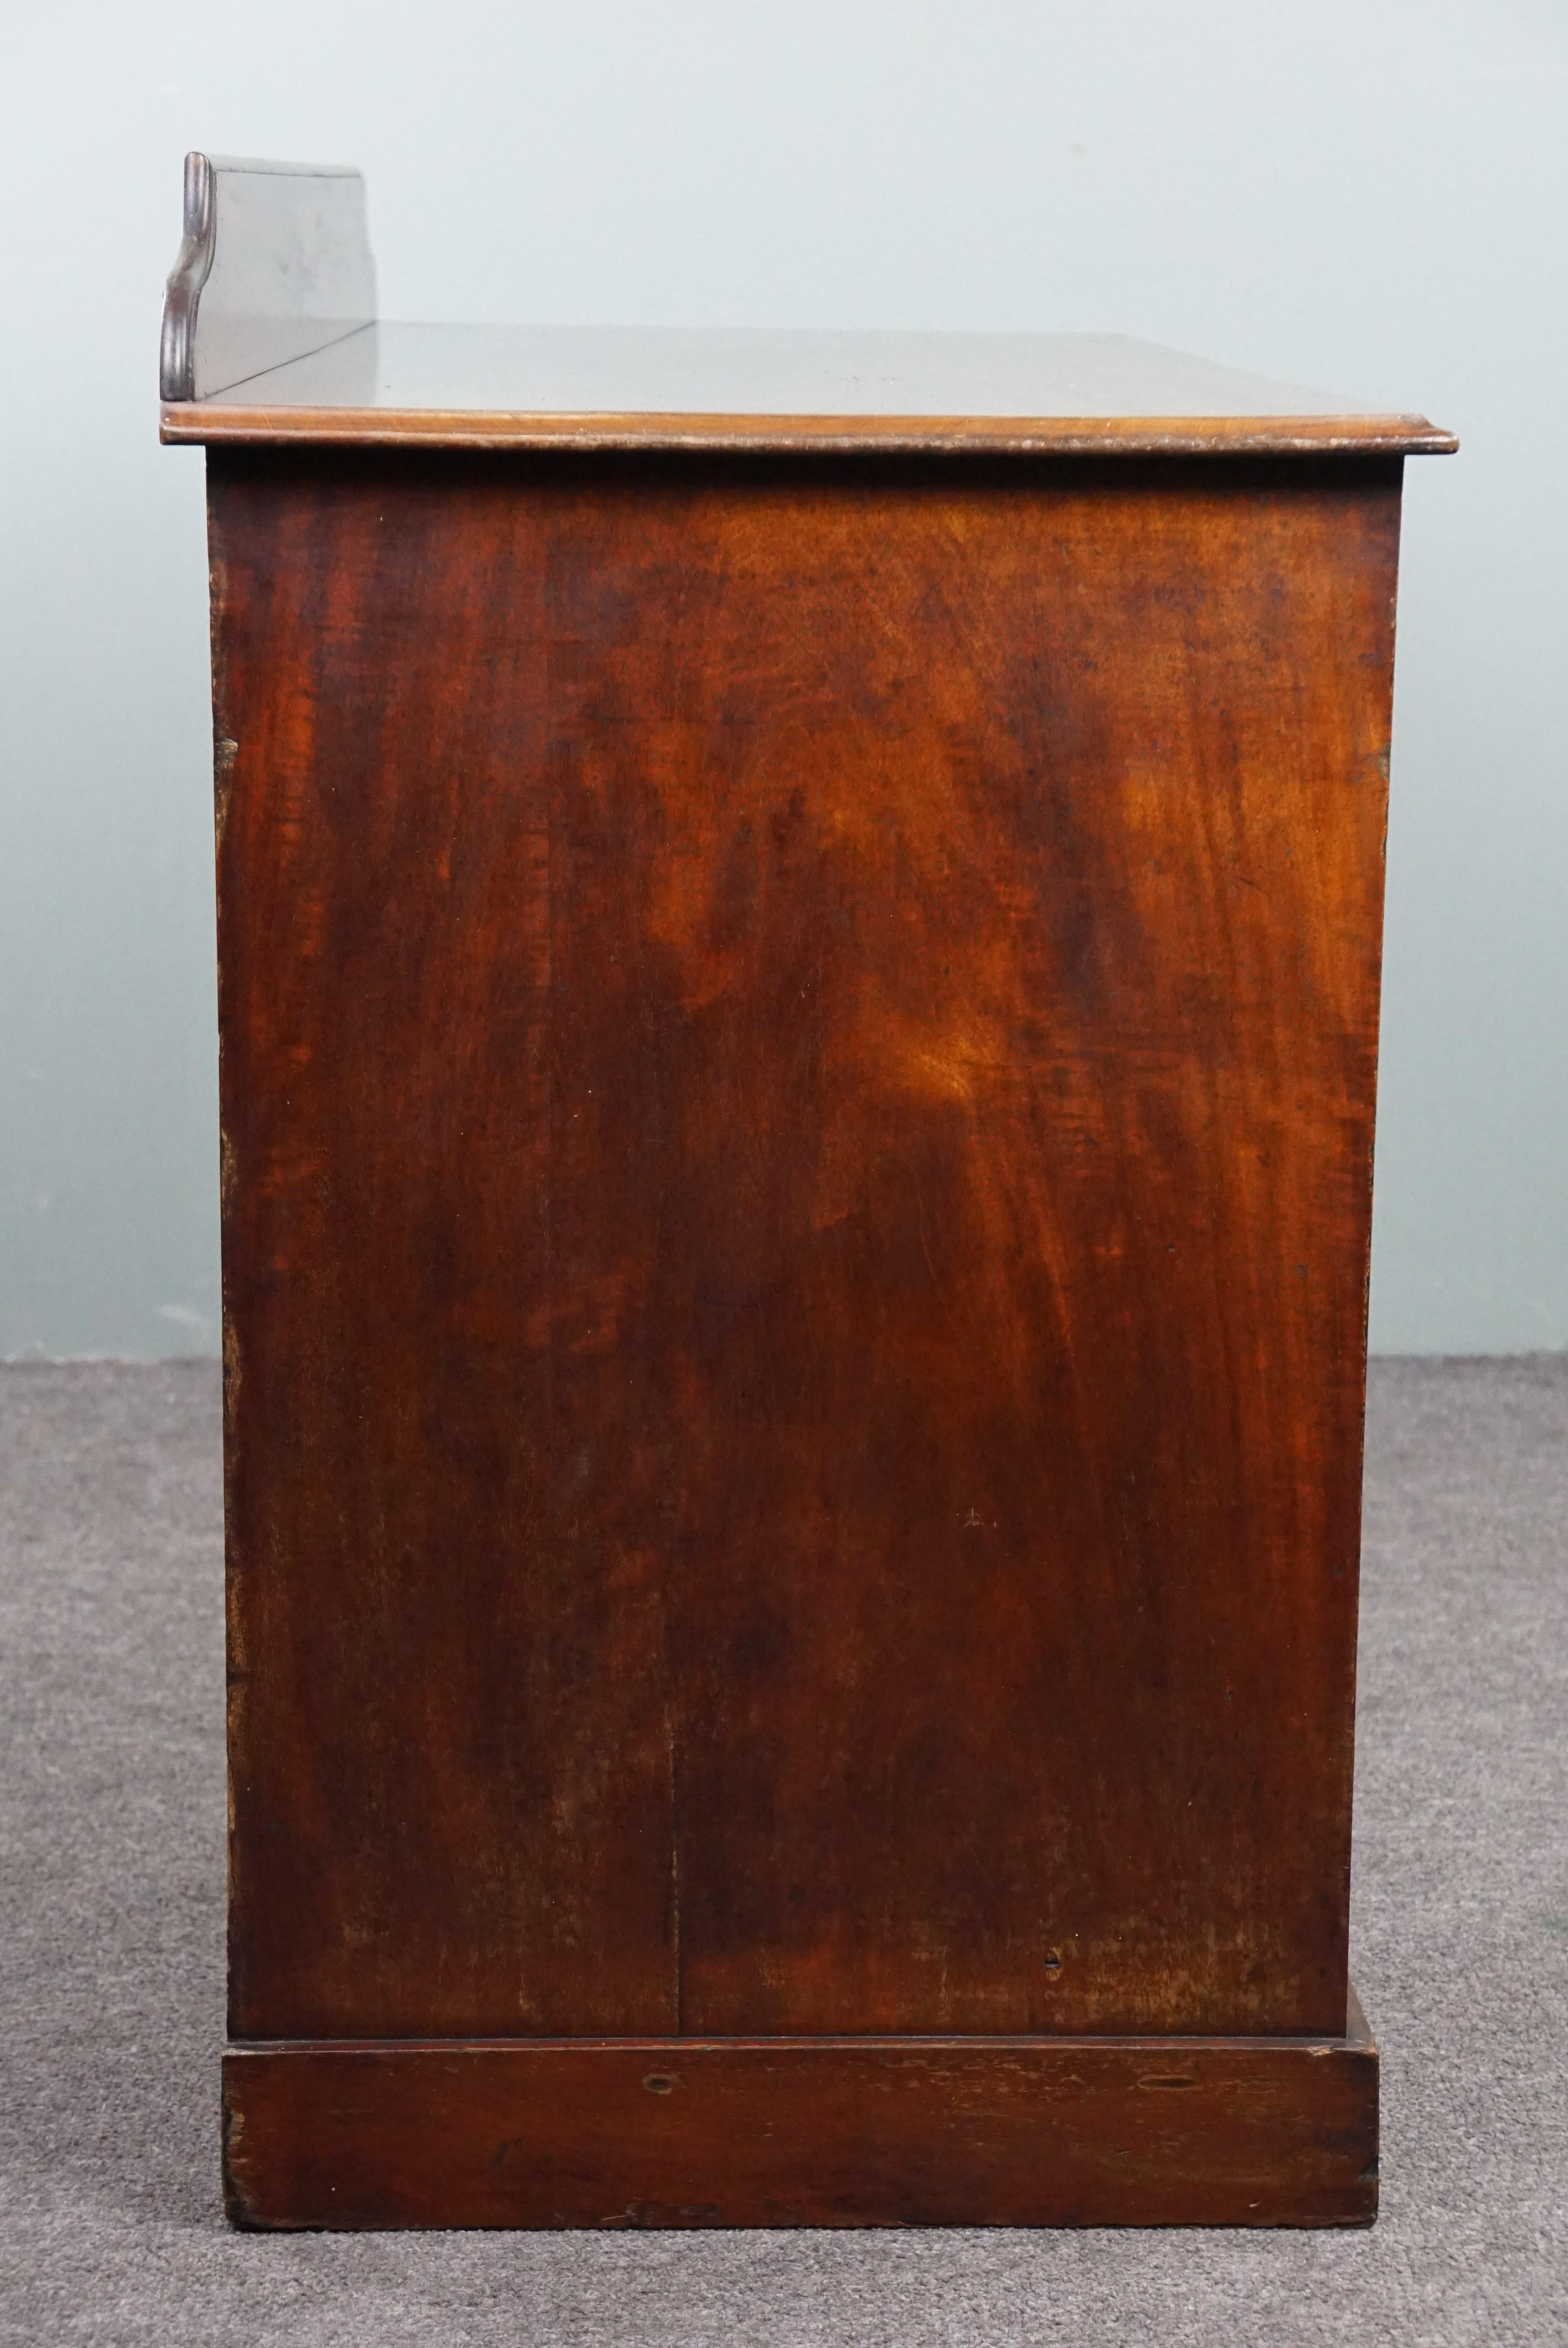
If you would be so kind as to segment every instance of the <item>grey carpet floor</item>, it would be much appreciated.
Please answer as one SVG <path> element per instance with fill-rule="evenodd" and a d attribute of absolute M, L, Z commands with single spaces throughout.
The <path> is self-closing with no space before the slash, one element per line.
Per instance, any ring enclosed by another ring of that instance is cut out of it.
<path fill-rule="evenodd" d="M 772 2348 L 965 2348 L 992 2343 L 1316 2348 L 1316 2343 L 1563 2348 L 1568 2327 L 1568 1359 L 1377 1365 L 1368 1461 L 1353 1970 L 1384 2053 L 1383 2218 L 1369 2234 L 983 2233 L 269 2237 L 228 2232 L 217 2204 L 215 2088 L 222 2021 L 222 1778 L 220 1493 L 216 1375 L 208 1365 L 15 1367 L 0 1372 L 0 1924 L 5 2081 L 0 2095 L 0 2340 L 44 2343 L 538 2343 L 538 2348 L 765 2343 Z"/>

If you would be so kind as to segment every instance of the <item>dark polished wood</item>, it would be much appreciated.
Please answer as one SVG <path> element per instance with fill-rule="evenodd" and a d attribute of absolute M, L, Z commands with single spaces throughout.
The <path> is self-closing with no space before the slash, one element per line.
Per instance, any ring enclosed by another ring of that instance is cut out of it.
<path fill-rule="evenodd" d="M 1346 1974 L 1359 1498 L 1383 858 L 1402 456 L 1454 445 L 1432 426 L 1106 336 L 727 335 L 375 326 L 295 353 L 163 407 L 164 437 L 208 442 L 217 757 L 231 1710 L 231 1982 L 225 2167 L 231 2212 L 246 2225 L 1368 2222 L 1376 2208 L 1377 2058 Z M 238 166 L 180 265 L 210 366 L 373 302 L 358 180 Z"/>
<path fill-rule="evenodd" d="M 223 782 L 220 859 L 233 1691 L 235 2034 L 1328 2031 L 1344 2013 L 1364 1323 L 1399 466 L 1395 462 L 842 469 L 212 454 L 211 520 Z"/>
<path fill-rule="evenodd" d="M 1376 2050 L 1356 2009 L 1348 2034 L 1327 2042 L 1195 2038 L 918 2039 L 288 2044 L 231 2048 L 223 2071 L 228 2209 L 235 2223 L 256 2228 L 520 2227 L 569 2228 L 1007 2225 L 1358 2226 L 1374 2220 L 1378 2196 Z"/>

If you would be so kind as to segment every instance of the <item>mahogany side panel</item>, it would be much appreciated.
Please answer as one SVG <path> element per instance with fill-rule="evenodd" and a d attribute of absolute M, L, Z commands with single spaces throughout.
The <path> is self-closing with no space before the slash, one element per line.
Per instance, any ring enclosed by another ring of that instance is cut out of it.
<path fill-rule="evenodd" d="M 215 450 L 210 455 L 218 688 L 233 1785 L 232 2024 L 239 2037 L 1147 2031 L 1293 2034 L 1343 2026 L 1368 1234 L 1399 470 L 1394 459 L 781 464 Z"/>
<path fill-rule="evenodd" d="M 1359 2021 L 1349 2036 L 1325 2041 L 1179 2039 L 910 2040 L 300 2045 L 231 2049 L 224 2068 L 226 2200 L 234 2221 L 254 2228 L 524 2227 L 536 2229 L 958 2225 L 1367 2226 L 1378 2208 L 1378 2055 Z"/>

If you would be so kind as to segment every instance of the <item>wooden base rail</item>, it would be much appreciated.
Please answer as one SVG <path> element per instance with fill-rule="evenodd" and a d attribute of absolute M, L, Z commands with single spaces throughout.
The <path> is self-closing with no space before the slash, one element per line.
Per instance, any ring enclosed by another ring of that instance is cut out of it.
<path fill-rule="evenodd" d="M 934 2225 L 1368 2225 L 1377 2214 L 1378 2052 L 1358 2004 L 1344 2038 L 1098 2037 L 280 2043 L 231 2046 L 224 2064 L 226 2200 L 232 2219 L 251 2228 L 702 2228 Z"/>

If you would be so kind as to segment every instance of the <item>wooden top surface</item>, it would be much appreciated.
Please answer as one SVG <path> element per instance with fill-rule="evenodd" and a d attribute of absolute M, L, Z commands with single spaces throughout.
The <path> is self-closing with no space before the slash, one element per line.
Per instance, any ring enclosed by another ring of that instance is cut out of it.
<path fill-rule="evenodd" d="M 1349 398 L 1276 382 L 1118 335 L 879 333 L 488 326 L 378 323 L 196 399 L 164 403 L 161 437 L 170 442 L 399 444 L 509 448 L 904 450 L 1091 453 L 1348 452 L 1449 453 L 1458 442 L 1419 416 L 1377 411 Z"/>

